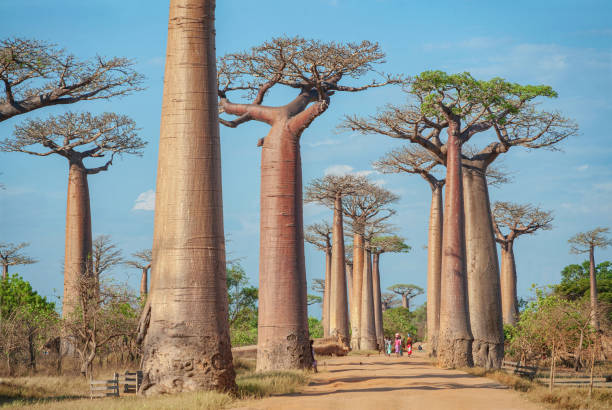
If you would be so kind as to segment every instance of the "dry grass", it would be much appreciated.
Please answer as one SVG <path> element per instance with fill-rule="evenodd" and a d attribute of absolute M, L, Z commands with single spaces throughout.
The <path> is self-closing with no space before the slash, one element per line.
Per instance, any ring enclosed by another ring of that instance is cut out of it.
<path fill-rule="evenodd" d="M 549 408 L 569 410 L 590 409 L 605 409 L 612 408 L 612 392 L 610 389 L 598 388 L 593 389 L 593 394 L 590 398 L 588 392 L 588 387 L 555 387 L 551 393 L 547 386 L 537 382 L 498 370 L 494 371 L 487 371 L 481 368 L 467 368 L 462 370 L 472 375 L 490 378 L 519 392 L 523 392 L 526 398 L 534 402 L 546 404 Z"/>
<path fill-rule="evenodd" d="M 377 350 L 353 350 L 349 352 L 348 351 L 348 356 L 372 356 L 382 354 Z"/>
<path fill-rule="evenodd" d="M 273 395 L 293 393 L 308 382 L 309 373 L 305 371 L 291 371 L 255 373 L 255 359 L 236 359 L 234 365 L 237 373 L 238 397 L 215 392 L 202 392 L 186 393 L 148 398 L 134 395 L 92 400 L 88 398 L 88 384 L 84 378 L 67 376 L 57 377 L 40 376 L 0 379 L 0 408 L 29 408 L 45 410 L 100 409 L 110 410 L 121 409 L 173 409 L 180 408 L 221 409 L 226 408 L 239 400 L 257 399 Z M 108 375 L 102 374 L 96 378 L 104 378 Z"/>

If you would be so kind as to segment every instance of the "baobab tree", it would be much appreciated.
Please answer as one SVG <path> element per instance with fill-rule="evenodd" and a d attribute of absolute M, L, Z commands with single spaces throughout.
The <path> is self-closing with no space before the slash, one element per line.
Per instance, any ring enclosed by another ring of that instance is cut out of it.
<path fill-rule="evenodd" d="M 140 297 L 143 301 L 145 299 L 148 293 L 148 274 L 152 264 L 152 249 L 144 249 L 139 251 L 132 254 L 132 259 L 125 262 L 126 265 L 136 268 L 141 270 Z"/>
<path fill-rule="evenodd" d="M 15 126 L 14 137 L 0 142 L 0 150 L 7 152 L 20 152 L 37 156 L 59 155 L 65 158 L 69 164 L 67 199 L 65 256 L 64 267 L 64 293 L 62 314 L 65 318 L 78 302 L 78 276 L 92 273 L 92 267 L 88 261 L 92 254 L 91 216 L 88 177 L 108 170 L 115 156 L 124 154 L 141 155 L 146 143 L 138 135 L 135 123 L 129 117 L 112 113 L 97 114 L 68 112 L 57 116 L 51 116 L 47 119 L 31 119 Z M 87 167 L 85 161 L 89 159 L 105 159 L 105 164 L 97 167 Z"/>
<path fill-rule="evenodd" d="M 426 149 L 442 164 L 446 166 L 446 184 L 442 243 L 440 329 L 438 344 L 439 362 L 448 367 L 471 366 L 473 362 L 486 368 L 499 367 L 503 358 L 503 334 L 497 254 L 493 232 L 486 179 L 486 168 L 499 156 L 515 145 L 530 148 L 553 148 L 555 144 L 577 132 L 577 125 L 555 112 L 536 111 L 533 100 L 539 97 L 556 97 L 556 93 L 548 86 L 519 85 L 497 78 L 487 81 L 474 79 L 469 73 L 449 74 L 439 71 L 427 71 L 411 79 L 406 90 L 411 100 L 406 107 L 390 106 L 376 115 L 369 118 L 347 117 L 342 126 L 366 134 L 375 133 L 408 140 Z M 463 155 L 462 148 L 474 135 L 490 130 L 497 139 L 473 155 Z M 442 131 L 448 136 L 443 143 Z"/>
<path fill-rule="evenodd" d="M 15 116 L 48 106 L 70 104 L 85 100 L 107 99 L 128 94 L 140 90 L 143 76 L 133 70 L 134 62 L 124 58 L 106 58 L 98 56 L 89 60 L 80 60 L 55 45 L 41 41 L 22 38 L 10 38 L 0 41 L 0 79 L 4 86 L 4 96 L 0 97 L 0 122 Z"/>
<path fill-rule="evenodd" d="M 324 337 L 330 337 L 330 329 L 329 325 L 330 321 L 330 306 L 331 284 L 332 243 L 331 245 L 332 233 L 332 228 L 328 222 L 325 221 L 321 223 L 318 223 L 307 226 L 304 238 L 307 242 L 313 245 L 324 252 L 325 252 L 325 274 L 323 294 L 322 322 Z"/>
<path fill-rule="evenodd" d="M 402 301 L 402 307 L 409 309 L 410 305 L 410 300 L 419 295 L 423 294 L 423 289 L 417 285 L 411 284 L 396 284 L 386 288 L 390 291 L 400 296 Z"/>
<path fill-rule="evenodd" d="M 220 107 L 222 112 L 237 117 L 233 120 L 219 119 L 222 124 L 233 128 L 252 119 L 270 125 L 270 131 L 258 144 L 262 149 L 261 173 L 260 254 L 260 299 L 259 306 L 257 370 L 268 370 L 310 367 L 306 301 L 306 284 L 304 259 L 300 138 L 306 128 L 328 109 L 333 94 L 340 92 L 356 92 L 397 82 L 395 78 L 383 76 L 381 83 L 371 82 L 361 86 L 350 86 L 343 83 L 347 78 L 359 79 L 374 71 L 374 66 L 383 62 L 384 56 L 377 43 L 368 42 L 339 44 L 332 42 L 327 43 L 295 37 L 279 37 L 245 52 L 229 54 L 219 60 L 219 87 Z M 277 107 L 263 106 L 262 102 L 268 91 L 279 84 L 296 90 L 297 96 L 286 105 Z M 237 90 L 249 90 L 255 97 L 248 104 L 231 103 L 227 94 Z"/>
<path fill-rule="evenodd" d="M 382 308 L 383 312 L 388 309 L 390 309 L 398 306 L 401 302 L 397 297 L 397 294 L 385 292 L 381 294 L 381 300 Z"/>
<path fill-rule="evenodd" d="M 328 175 L 322 178 L 315 179 L 306 187 L 305 196 L 305 202 L 315 202 L 333 208 L 332 240 L 330 273 L 331 281 L 330 287 L 331 291 L 329 306 L 330 317 L 329 322 L 329 334 L 339 339 L 348 346 L 349 338 L 348 302 L 347 297 L 347 276 L 345 255 L 346 251 L 344 241 L 343 212 L 342 200 L 345 196 L 355 194 L 360 187 L 368 181 L 364 177 L 349 175 L 338 176 L 334 175 Z"/>
<path fill-rule="evenodd" d="M 396 235 L 389 235 L 385 236 L 375 236 L 370 239 L 370 249 L 372 256 L 372 278 L 374 297 L 373 296 L 376 336 L 379 347 L 383 347 L 384 337 L 383 319 L 382 316 L 383 306 L 381 290 L 380 267 L 380 256 L 384 253 L 407 253 L 411 248 L 405 243 L 405 239 Z"/>
<path fill-rule="evenodd" d="M 365 241 L 366 226 L 370 225 L 375 226 L 380 224 L 396 213 L 387 206 L 400 198 L 391 192 L 366 180 L 357 193 L 346 197 L 342 203 L 344 216 L 349 217 L 353 239 L 352 249 L 353 253 L 352 286 L 350 305 L 351 327 L 351 348 L 357 350 L 366 348 L 361 346 L 361 336 L 363 301 L 364 281 L 363 272 L 367 272 L 368 266 L 366 258 L 368 251 Z M 369 321 L 364 324 L 369 330 L 370 326 Z M 375 335 L 374 323 L 372 321 L 372 329 Z M 367 303 L 364 308 L 369 309 Z M 367 343 L 372 343 L 370 338 Z M 366 302 L 371 304 L 371 300 Z"/>
<path fill-rule="evenodd" d="M 383 173 L 398 173 L 403 172 L 421 176 L 430 186 L 432 194 L 428 227 L 427 304 L 427 339 L 431 356 L 435 357 L 437 353 L 437 343 L 439 328 L 440 312 L 441 267 L 442 257 L 443 198 L 443 188 L 446 180 L 439 177 L 436 173 L 439 163 L 431 152 L 417 145 L 409 145 L 390 152 L 373 164 L 376 169 Z"/>
<path fill-rule="evenodd" d="M 220 149 L 216 78 L 215 33 L 214 22 L 215 0 L 171 0 L 170 4 L 159 149 L 150 292 L 140 320 L 138 340 L 142 342 L 143 384 L 140 391 L 146 395 L 212 389 L 223 391 L 235 391 L 235 373 L 232 360 L 228 320 L 228 297 L 223 220 Z"/>
<path fill-rule="evenodd" d="M 2 280 L 8 280 L 9 266 L 31 264 L 36 263 L 36 260 L 19 251 L 30 245 L 26 241 L 18 244 L 8 243 L 0 243 L 0 262 L 3 268 L 2 275 Z"/>
<path fill-rule="evenodd" d="M 516 325 L 518 318 L 517 277 L 514 252 L 513 248 L 514 242 L 519 236 L 533 233 L 539 230 L 548 230 L 552 228 L 552 214 L 530 204 L 523 205 L 509 202 L 495 202 L 493 208 L 493 226 L 497 241 L 501 248 L 501 292 L 503 320 L 504 324 Z"/>
<path fill-rule="evenodd" d="M 571 237 L 568 242 L 571 246 L 570 253 L 578 254 L 589 253 L 589 259 L 590 294 L 591 312 L 591 325 L 599 332 L 600 326 L 597 311 L 598 306 L 597 301 L 597 280 L 595 272 L 595 265 L 594 252 L 595 248 L 606 248 L 612 244 L 612 240 L 607 236 L 611 230 L 606 227 L 598 227 L 590 231 L 579 233 Z"/>

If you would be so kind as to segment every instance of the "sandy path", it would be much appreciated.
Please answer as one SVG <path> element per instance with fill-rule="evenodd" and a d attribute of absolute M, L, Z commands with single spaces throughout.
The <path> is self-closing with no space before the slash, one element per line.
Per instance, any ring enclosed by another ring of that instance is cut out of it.
<path fill-rule="evenodd" d="M 448 409 L 487 409 L 541 409 L 542 407 L 528 401 L 519 394 L 487 378 L 475 377 L 460 371 L 438 369 L 430 365 L 424 353 L 417 353 L 412 357 L 388 358 L 384 356 L 374 356 L 370 357 L 356 356 L 319 360 L 320 373 L 314 376 L 310 384 L 299 393 L 273 397 L 262 400 L 249 402 L 241 409 L 332 409 L 336 410 L 385 409 L 416 409 L 425 410 Z"/>

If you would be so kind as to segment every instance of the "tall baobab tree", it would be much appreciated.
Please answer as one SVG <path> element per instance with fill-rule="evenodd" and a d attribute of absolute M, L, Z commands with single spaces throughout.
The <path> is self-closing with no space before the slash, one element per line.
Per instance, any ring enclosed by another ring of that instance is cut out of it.
<path fill-rule="evenodd" d="M 421 176 L 430 186 L 432 194 L 428 230 L 427 308 L 427 339 L 431 356 L 435 357 L 437 353 L 437 342 L 439 329 L 442 249 L 443 207 L 443 190 L 445 179 L 438 177 L 435 172 L 439 163 L 431 152 L 417 145 L 410 145 L 390 152 L 373 164 L 376 169 L 383 173 L 397 173 L 404 172 Z"/>
<path fill-rule="evenodd" d="M 493 226 L 497 241 L 501 248 L 501 292 L 503 320 L 504 324 L 516 325 L 518 318 L 517 277 L 514 252 L 513 248 L 514 242 L 519 236 L 533 233 L 539 230 L 548 230 L 552 228 L 551 223 L 553 219 L 551 212 L 547 212 L 528 204 L 523 205 L 509 202 L 495 202 L 493 208 Z"/>
<path fill-rule="evenodd" d="M 143 77 L 132 69 L 134 62 L 124 58 L 106 58 L 98 56 L 90 60 L 81 60 L 52 44 L 36 40 L 21 38 L 9 38 L 0 41 L 0 80 L 4 86 L 4 96 L 0 97 L 0 122 L 15 116 L 48 106 L 70 104 L 85 100 L 105 99 L 129 94 L 140 89 Z"/>
<path fill-rule="evenodd" d="M 579 233 L 571 237 L 568 242 L 571 246 L 571 252 L 577 254 L 589 253 L 589 259 L 590 292 L 591 314 L 591 325 L 599 332 L 600 326 L 597 314 L 597 280 L 595 272 L 595 265 L 594 252 L 595 248 L 606 248 L 612 244 L 612 240 L 607 236 L 611 230 L 606 227 L 598 227 L 590 231 Z"/>
<path fill-rule="evenodd" d="M 553 148 L 555 143 L 577 133 L 577 125 L 555 112 L 536 111 L 533 100 L 539 97 L 555 97 L 556 93 L 548 86 L 522 86 L 497 78 L 487 81 L 474 79 L 469 73 L 449 74 L 439 71 L 427 71 L 411 79 L 406 90 L 411 100 L 406 107 L 391 106 L 370 118 L 347 117 L 342 126 L 366 134 L 375 133 L 408 140 L 425 148 L 442 164 L 446 166 L 446 183 L 442 245 L 440 324 L 438 356 L 440 364 L 450 367 L 472 366 L 473 362 L 486 368 L 499 367 L 503 358 L 503 332 L 496 247 L 492 227 L 486 179 L 486 168 L 500 155 L 517 145 L 529 148 Z M 462 148 L 474 135 L 490 130 L 497 139 L 473 155 L 463 155 Z M 447 136 L 443 143 L 443 130 Z M 464 186 L 467 182 L 467 189 L 464 195 Z"/>
<path fill-rule="evenodd" d="M 306 128 L 329 108 L 331 94 L 342 92 L 357 92 L 399 81 L 387 76 L 379 83 L 371 82 L 361 86 L 350 86 L 342 83 L 348 78 L 359 79 L 374 71 L 374 66 L 383 62 L 384 56 L 377 43 L 367 42 L 342 44 L 331 42 L 327 43 L 295 37 L 279 37 L 245 52 L 225 55 L 219 62 L 219 95 L 221 112 L 237 117 L 232 120 L 219 119 L 222 124 L 233 128 L 252 119 L 270 125 L 270 132 L 258 143 L 262 148 L 261 174 L 260 253 L 260 299 L 259 306 L 257 370 L 288 369 L 310 367 L 306 301 L 306 284 L 304 259 L 300 138 Z M 262 102 L 268 91 L 278 84 L 295 89 L 298 95 L 286 105 L 277 107 L 263 106 Z M 237 90 L 251 91 L 255 98 L 247 104 L 231 103 L 227 94 Z"/>
<path fill-rule="evenodd" d="M 368 251 L 365 241 L 366 225 L 376 226 L 396 213 L 387 206 L 400 198 L 388 190 L 366 181 L 355 194 L 346 197 L 342 203 L 344 216 L 350 219 L 351 228 L 353 235 L 353 242 L 352 247 L 353 253 L 352 286 L 350 305 L 351 327 L 351 348 L 355 350 L 364 349 L 361 345 L 362 314 L 363 306 L 364 276 L 363 278 L 364 268 L 367 275 L 368 264 L 366 258 Z M 372 330 L 375 335 L 374 323 L 372 319 Z M 364 324 L 369 328 L 370 321 Z M 373 343 L 369 337 L 368 344 Z M 369 311 L 368 304 L 364 307 Z M 366 304 L 373 301 L 366 300 Z"/>
<path fill-rule="evenodd" d="M 396 284 L 386 288 L 390 291 L 400 296 L 402 301 L 402 307 L 409 309 L 410 305 L 410 300 L 419 295 L 423 294 L 423 289 L 417 285 L 411 284 Z"/>
<path fill-rule="evenodd" d="M 214 22 L 215 0 L 171 0 L 170 5 L 160 134 L 150 292 L 140 321 L 138 338 L 143 344 L 142 366 L 144 375 L 141 391 L 144 395 L 211 389 L 226 391 L 235 389 L 235 373 L 233 368 L 228 321 L 228 299 L 222 201 L 221 168 L 216 78 L 215 33 Z"/>
<path fill-rule="evenodd" d="M 132 259 L 125 262 L 126 265 L 142 270 L 141 271 L 140 296 L 143 301 L 148 293 L 148 274 L 152 264 L 152 249 L 144 249 L 139 251 L 132 254 Z"/>
<path fill-rule="evenodd" d="M 51 116 L 47 119 L 31 119 L 15 126 L 14 137 L 0 142 L 0 150 L 8 152 L 20 152 L 38 156 L 58 155 L 64 157 L 69 164 L 67 199 L 65 256 L 64 267 L 64 293 L 62 314 L 65 318 L 78 303 L 78 279 L 80 275 L 92 273 L 89 259 L 92 255 L 92 241 L 90 200 L 88 182 L 88 177 L 109 169 L 115 156 L 125 154 L 140 155 L 146 144 L 137 134 L 135 122 L 126 116 L 110 113 L 106 113 L 96 116 L 89 113 L 75 113 L 69 112 L 58 116 Z M 84 163 L 89 159 L 105 159 L 104 165 L 91 168 Z"/>
<path fill-rule="evenodd" d="M 32 264 L 38 261 L 20 252 L 25 247 L 29 246 L 30 243 L 24 242 L 19 244 L 7 243 L 0 243 L 0 262 L 3 268 L 2 275 L 2 280 L 8 280 L 9 266 L 17 265 Z"/>
<path fill-rule="evenodd" d="M 349 175 L 338 176 L 334 175 L 328 175 L 322 178 L 315 179 L 306 187 L 305 202 L 315 202 L 333 208 L 332 241 L 331 256 L 331 269 L 330 273 L 331 281 L 330 287 L 331 291 L 329 306 L 330 317 L 329 322 L 329 334 L 339 339 L 348 346 L 349 340 L 349 330 L 347 288 L 347 273 L 346 268 L 343 219 L 343 211 L 342 201 L 345 196 L 355 194 L 359 188 L 367 181 L 364 177 Z"/>
<path fill-rule="evenodd" d="M 331 284 L 332 245 L 331 241 L 332 237 L 332 228 L 328 222 L 324 221 L 325 222 L 310 225 L 306 227 L 304 238 L 307 242 L 313 245 L 324 252 L 325 252 L 325 273 L 323 297 L 322 322 L 324 337 L 330 337 L 330 306 Z"/>
<path fill-rule="evenodd" d="M 383 319 L 382 316 L 383 306 L 381 290 L 380 267 L 380 256 L 384 253 L 407 253 L 411 248 L 405 243 L 405 239 L 396 235 L 390 235 L 386 236 L 374 236 L 370 241 L 370 247 L 372 255 L 372 277 L 374 297 L 374 308 L 376 335 L 379 347 L 383 347 L 384 337 Z"/>

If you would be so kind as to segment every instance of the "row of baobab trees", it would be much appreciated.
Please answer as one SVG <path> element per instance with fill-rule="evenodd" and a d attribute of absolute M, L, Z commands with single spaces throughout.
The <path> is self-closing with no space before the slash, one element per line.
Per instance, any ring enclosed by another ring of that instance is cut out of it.
<path fill-rule="evenodd" d="M 311 123 L 328 110 L 335 93 L 353 93 L 384 86 L 402 86 L 407 99 L 406 105 L 390 105 L 368 117 L 346 116 L 341 127 L 368 135 L 379 135 L 406 140 L 408 146 L 380 161 L 380 168 L 392 172 L 405 171 L 423 176 L 432 189 L 428 252 L 428 337 L 442 366 L 498 366 L 503 355 L 501 287 L 486 175 L 491 163 L 517 145 L 529 149 L 550 148 L 578 132 L 576 124 L 557 113 L 536 109 L 537 100 L 557 96 L 549 86 L 518 85 L 499 78 L 481 81 L 466 73 L 450 75 L 439 71 L 427 71 L 411 78 L 378 73 L 385 55 L 375 42 L 347 43 L 325 42 L 294 37 L 279 37 L 246 51 L 215 58 L 214 0 L 171 0 L 161 119 L 150 293 L 140 323 L 138 337 L 142 344 L 145 394 L 206 389 L 234 390 L 235 386 L 227 317 L 219 126 L 238 127 L 252 121 L 267 123 L 271 131 L 257 142 L 262 149 L 259 278 L 258 371 L 310 367 L 305 268 L 300 138 Z M 122 114 L 66 114 L 16 125 L 14 137 L 3 141 L 1 149 L 41 156 L 62 155 L 69 163 L 63 314 L 74 308 L 73 288 L 79 275 L 87 274 L 87 259 L 91 252 L 91 221 L 87 177 L 108 170 L 117 154 L 140 154 L 145 145 L 133 121 Z M 98 59 L 83 62 L 57 48 L 32 40 L 10 39 L 2 42 L 1 74 L 6 92 L 0 104 L 0 121 L 47 106 L 126 95 L 141 89 L 143 80 L 127 59 Z M 363 301 L 375 299 L 367 240 L 371 237 L 364 222 L 353 220 L 353 277 L 351 289 L 352 346 L 363 348 L 376 341 L 375 330 L 364 335 L 362 322 L 374 316 L 363 313 Z M 345 193 L 340 189 L 317 200 L 334 207 L 329 292 L 329 332 L 348 338 L 347 314 L 334 312 L 345 309 L 346 276 L 341 219 Z M 270 90 L 283 86 L 295 90 L 296 98 L 279 107 L 262 104 Z M 482 148 L 467 145 L 477 133 L 490 142 Z M 104 158 L 106 162 L 97 168 L 84 165 L 89 159 Z M 28 82 L 43 86 L 26 88 Z"/>

